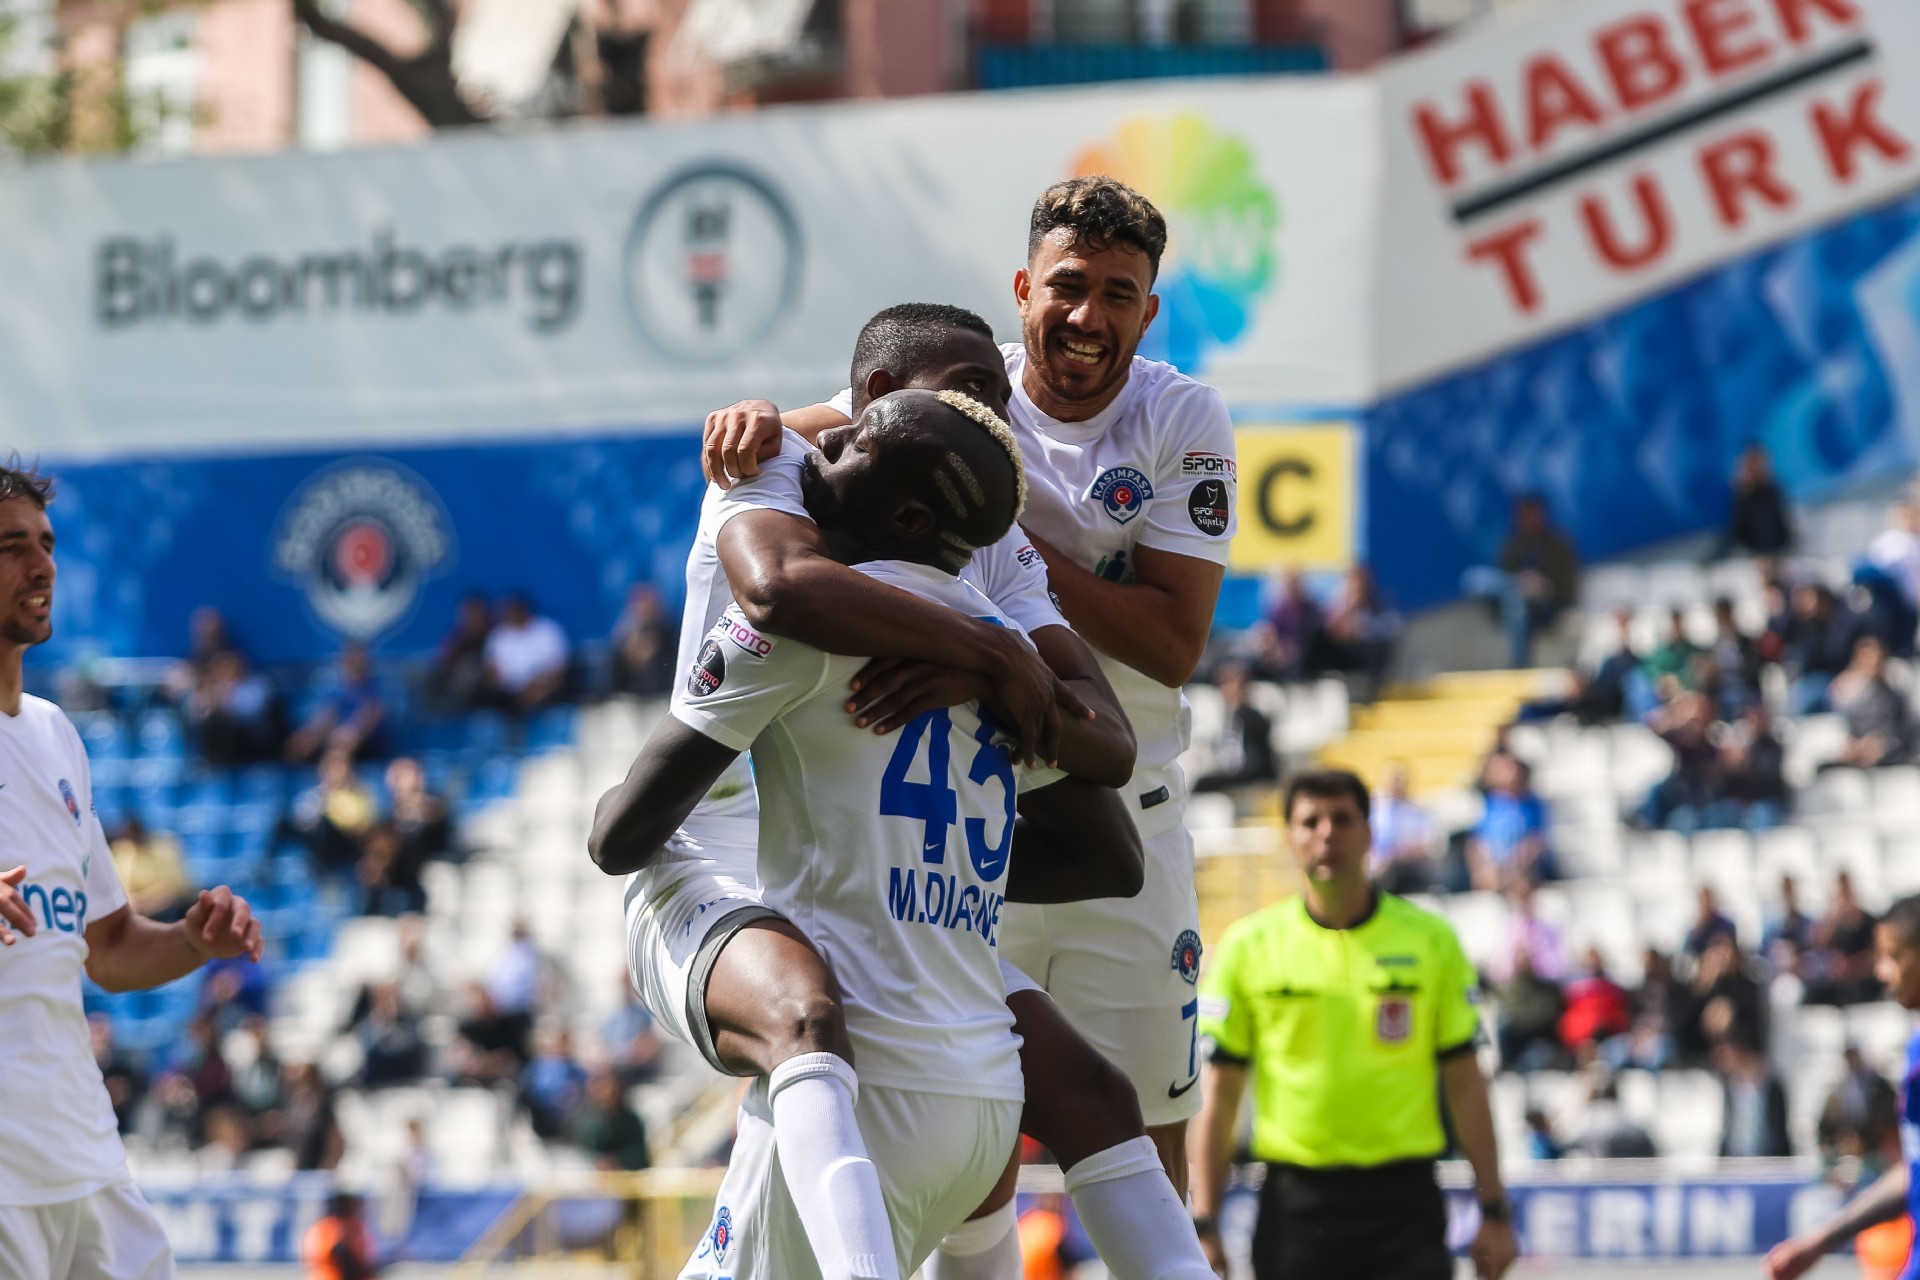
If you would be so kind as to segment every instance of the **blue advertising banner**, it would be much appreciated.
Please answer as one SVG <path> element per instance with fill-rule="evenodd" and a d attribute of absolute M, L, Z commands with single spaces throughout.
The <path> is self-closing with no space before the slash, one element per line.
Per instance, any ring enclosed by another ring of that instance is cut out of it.
<path fill-rule="evenodd" d="M 1459 595 L 1462 570 L 1495 561 L 1515 494 L 1537 490 L 1589 561 L 1718 524 L 1727 511 L 1729 480 L 1736 456 L 1749 442 L 1764 442 L 1790 495 L 1805 501 L 1857 481 L 1913 467 L 1920 451 L 1920 197 L 1910 197 L 1747 258 L 1558 338 L 1383 401 L 1366 417 L 1365 545 L 1378 577 L 1402 607 L 1427 606 Z"/>
<path fill-rule="evenodd" d="M 169 1238 L 177 1261 L 184 1263 L 290 1263 L 299 1261 L 301 1238 L 323 1213 L 334 1182 L 329 1174 L 299 1174 L 280 1184 L 260 1184 L 240 1176 L 201 1178 L 189 1185 L 143 1184 L 141 1189 Z M 424 1189 L 416 1199 L 405 1239 L 383 1243 L 388 1257 L 424 1262 L 450 1262 L 459 1259 L 519 1197 L 519 1188 L 471 1190 Z"/>
<path fill-rule="evenodd" d="M 59 493 L 50 512 L 60 542 L 54 640 L 32 652 L 33 663 L 69 662 L 90 655 L 159 656 L 184 653 L 192 610 L 209 605 L 225 613 L 237 642 L 257 663 L 326 658 L 346 639 L 365 640 L 380 652 L 408 654 L 431 650 L 450 624 L 461 593 L 524 591 L 576 641 L 605 638 L 633 583 L 652 582 L 676 609 L 703 488 L 695 433 L 389 449 L 352 454 L 186 455 L 55 466 Z"/>

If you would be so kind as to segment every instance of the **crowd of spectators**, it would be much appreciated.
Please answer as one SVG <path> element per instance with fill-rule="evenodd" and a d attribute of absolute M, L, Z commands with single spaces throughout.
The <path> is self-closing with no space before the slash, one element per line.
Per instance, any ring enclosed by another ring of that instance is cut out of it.
<path fill-rule="evenodd" d="M 1293 683 L 1334 675 L 1346 678 L 1356 701 L 1372 701 L 1382 685 L 1405 625 L 1403 618 L 1382 593 L 1368 565 L 1355 564 L 1319 595 L 1305 573 L 1295 568 L 1284 572 L 1273 582 L 1272 601 L 1258 622 L 1233 639 L 1225 663 L 1262 681 Z"/>

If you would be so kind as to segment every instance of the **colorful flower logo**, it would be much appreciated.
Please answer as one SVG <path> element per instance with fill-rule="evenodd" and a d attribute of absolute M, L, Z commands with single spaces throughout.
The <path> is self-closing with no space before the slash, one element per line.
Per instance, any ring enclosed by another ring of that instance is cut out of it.
<path fill-rule="evenodd" d="M 1200 115 L 1188 112 L 1165 117 L 1131 117 L 1122 123 L 1111 138 L 1086 149 L 1074 161 L 1074 176 L 1104 174 L 1129 184 L 1155 203 L 1169 222 L 1169 246 L 1156 287 L 1161 299 L 1160 314 L 1140 344 L 1139 355 L 1170 362 L 1190 374 L 1202 369 L 1213 348 L 1236 342 L 1250 326 L 1254 308 L 1278 274 L 1274 242 L 1279 219 L 1278 202 L 1259 176 L 1251 150 L 1242 139 L 1216 130 Z"/>

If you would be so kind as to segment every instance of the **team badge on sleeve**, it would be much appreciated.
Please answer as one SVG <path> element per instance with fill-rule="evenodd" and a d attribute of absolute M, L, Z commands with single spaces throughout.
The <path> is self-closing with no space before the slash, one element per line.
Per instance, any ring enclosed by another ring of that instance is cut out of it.
<path fill-rule="evenodd" d="M 724 1263 L 733 1238 L 732 1216 L 729 1207 L 722 1205 L 717 1208 L 713 1222 L 695 1255 L 696 1259 L 704 1259 L 710 1257 L 716 1266 Z"/>
<path fill-rule="evenodd" d="M 1184 930 L 1179 936 L 1173 948 L 1170 967 L 1179 974 L 1188 984 L 1196 984 L 1202 952 L 1201 938 L 1195 930 Z"/>
<path fill-rule="evenodd" d="M 695 665 L 688 678 L 687 691 L 689 697 L 699 698 L 712 694 L 722 686 L 726 673 L 726 659 L 718 639 L 710 636 L 699 652 Z"/>
<path fill-rule="evenodd" d="M 1090 491 L 1091 498 L 1102 503 L 1107 514 L 1120 524 L 1128 523 L 1141 512 L 1146 501 L 1154 497 L 1151 483 L 1143 473 L 1133 467 L 1115 467 L 1103 472 L 1096 480 Z"/>
<path fill-rule="evenodd" d="M 73 788 L 67 779 L 61 778 L 58 782 L 58 787 L 66 807 L 73 819 L 77 822 L 81 821 L 81 814 Z"/>
<path fill-rule="evenodd" d="M 1227 531 L 1230 521 L 1230 502 L 1225 481 L 1210 479 L 1196 484 L 1189 494 L 1188 507 L 1191 520 L 1195 528 L 1211 537 L 1218 537 Z"/>
<path fill-rule="evenodd" d="M 1376 1034 L 1380 1043 L 1390 1045 L 1405 1043 L 1411 1036 L 1413 1019 L 1411 1000 L 1404 996 L 1385 996 L 1380 999 L 1376 1019 Z"/>

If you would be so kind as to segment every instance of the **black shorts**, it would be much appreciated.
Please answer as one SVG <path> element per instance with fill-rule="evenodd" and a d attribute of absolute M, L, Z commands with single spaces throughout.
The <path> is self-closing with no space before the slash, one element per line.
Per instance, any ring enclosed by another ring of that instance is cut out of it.
<path fill-rule="evenodd" d="M 1287 1165 L 1268 1164 L 1251 1248 L 1255 1280 L 1452 1280 L 1455 1265 L 1447 1246 L 1447 1209 L 1430 1161 L 1416 1160 L 1369 1168 L 1311 1169 Z"/>

